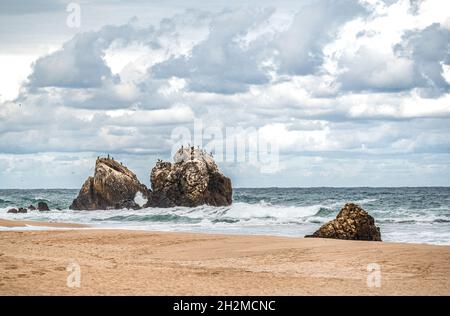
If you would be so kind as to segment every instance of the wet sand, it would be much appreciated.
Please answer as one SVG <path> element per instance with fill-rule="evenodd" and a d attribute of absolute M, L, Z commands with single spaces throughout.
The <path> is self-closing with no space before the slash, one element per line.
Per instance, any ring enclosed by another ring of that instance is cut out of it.
<path fill-rule="evenodd" d="M 23 220 L 10 220 L 0 219 L 0 227 L 5 227 L 12 228 L 19 227 L 36 226 L 40 227 L 61 228 L 84 228 L 89 227 L 88 225 L 73 223 L 48 222 L 33 221 Z"/>

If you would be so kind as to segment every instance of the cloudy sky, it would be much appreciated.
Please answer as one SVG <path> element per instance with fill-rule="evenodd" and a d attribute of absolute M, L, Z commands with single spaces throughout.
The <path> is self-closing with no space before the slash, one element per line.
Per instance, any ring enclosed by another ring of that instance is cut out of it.
<path fill-rule="evenodd" d="M 220 162 L 220 167 L 232 180 L 235 187 L 288 186 L 448 186 L 450 177 L 450 2 L 445 0 L 324 0 L 246 1 L 214 0 L 206 1 L 182 0 L 158 1 L 131 0 L 127 1 L 0 0 L 0 188 L 79 188 L 86 177 L 92 173 L 95 157 L 109 153 L 132 169 L 144 183 L 149 184 L 149 173 L 157 158 L 168 159 L 176 140 L 171 136 L 178 127 L 193 129 L 194 120 L 223 131 L 229 128 L 256 129 L 260 136 L 276 143 L 279 151 L 279 165 L 270 172 L 264 171 L 256 164 L 245 161 Z M 75 22 L 79 8 L 79 27 Z"/>

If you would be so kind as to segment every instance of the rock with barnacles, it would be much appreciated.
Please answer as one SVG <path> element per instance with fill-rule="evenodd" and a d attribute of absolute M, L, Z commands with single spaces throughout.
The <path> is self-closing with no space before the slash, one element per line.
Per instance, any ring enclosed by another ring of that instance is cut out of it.
<path fill-rule="evenodd" d="M 356 240 L 381 241 L 381 237 L 380 228 L 376 226 L 374 218 L 359 206 L 352 203 L 347 203 L 341 210 L 335 219 L 323 225 L 315 232 L 311 235 L 307 235 L 306 237 L 326 238 Z"/>
<path fill-rule="evenodd" d="M 139 182 L 135 174 L 122 164 L 111 158 L 98 158 L 96 162 L 94 175 L 89 177 L 85 182 L 80 190 L 78 195 L 71 205 L 69 209 L 80 210 L 92 210 L 122 208 L 132 206 L 133 209 L 137 206 L 132 203 L 138 193 L 146 198 L 150 192 L 146 186 Z"/>
<path fill-rule="evenodd" d="M 212 156 L 204 151 L 193 147 L 183 148 L 183 147 L 178 150 L 174 156 L 173 163 L 159 160 L 151 172 L 150 179 L 152 187 L 152 191 L 148 202 L 146 206 L 157 207 L 187 206 L 193 207 L 205 204 L 215 206 L 224 206 L 232 204 L 232 191 L 231 180 L 221 173 Z"/>

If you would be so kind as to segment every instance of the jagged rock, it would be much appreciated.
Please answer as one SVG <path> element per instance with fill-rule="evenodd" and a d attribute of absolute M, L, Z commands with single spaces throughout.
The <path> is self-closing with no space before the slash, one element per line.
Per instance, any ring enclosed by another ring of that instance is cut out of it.
<path fill-rule="evenodd" d="M 38 202 L 38 207 L 36 208 L 40 211 L 50 211 L 49 207 L 48 206 L 45 202 Z"/>
<path fill-rule="evenodd" d="M 154 168 L 152 169 L 150 179 L 152 187 L 152 192 L 146 206 L 157 207 L 187 206 L 192 207 L 205 204 L 216 206 L 223 206 L 232 204 L 232 188 L 230 179 L 224 176 L 219 170 L 212 156 L 199 149 L 187 148 L 180 148 L 174 156 L 174 163 L 166 162 L 159 160 Z"/>
<path fill-rule="evenodd" d="M 27 213 L 27 209 L 20 207 L 17 212 L 18 213 Z"/>
<path fill-rule="evenodd" d="M 32 205 L 31 205 L 27 207 L 29 208 L 27 209 L 32 210 L 36 210 L 36 207 Z"/>
<path fill-rule="evenodd" d="M 126 201 L 134 200 L 137 192 L 141 192 L 144 197 L 148 197 L 149 191 L 146 186 L 140 183 L 135 174 L 122 164 L 110 158 L 98 158 L 96 162 L 94 176 L 90 176 L 85 182 L 80 190 L 78 195 L 71 205 L 69 209 L 80 210 L 93 210 L 114 208 Z"/>
<path fill-rule="evenodd" d="M 358 240 L 381 241 L 381 235 L 379 227 L 375 226 L 374 218 L 371 216 L 359 206 L 350 202 L 343 207 L 335 219 L 321 226 L 314 234 L 305 236 L 306 237 L 329 238 L 337 239 Z"/>

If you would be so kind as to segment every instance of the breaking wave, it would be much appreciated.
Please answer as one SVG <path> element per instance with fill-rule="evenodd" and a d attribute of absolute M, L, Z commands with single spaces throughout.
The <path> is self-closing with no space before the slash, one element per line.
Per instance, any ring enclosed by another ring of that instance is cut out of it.
<path fill-rule="evenodd" d="M 352 202 L 360 205 L 374 217 L 382 232 L 383 240 L 390 241 L 423 242 L 441 244 L 450 244 L 450 188 L 353 188 L 349 189 L 323 188 L 285 188 L 269 188 L 267 189 L 235 189 L 233 205 L 226 207 L 199 206 L 194 208 L 184 207 L 162 208 L 146 208 L 139 210 L 77 211 L 67 209 L 78 190 L 0 190 L 0 218 L 84 223 L 96 228 L 134 229 L 145 230 L 215 232 L 243 234 L 261 234 L 291 236 L 301 236 L 311 233 L 324 223 L 334 218 L 345 203 Z M 25 214 L 7 214 L 8 208 L 36 204 L 40 201 L 46 201 L 52 210 L 48 212 L 30 211 Z"/>

